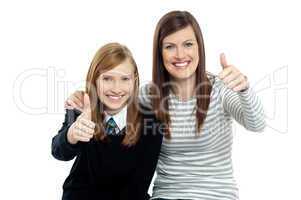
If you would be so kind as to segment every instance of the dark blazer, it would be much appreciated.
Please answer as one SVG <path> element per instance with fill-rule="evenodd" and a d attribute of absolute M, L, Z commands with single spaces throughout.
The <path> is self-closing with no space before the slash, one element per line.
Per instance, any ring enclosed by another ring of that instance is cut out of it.
<path fill-rule="evenodd" d="M 159 130 L 159 123 L 153 114 L 144 114 L 142 120 L 141 137 L 135 146 L 130 147 L 126 147 L 121 144 L 124 134 L 109 136 L 109 141 L 105 142 L 99 141 L 92 139 L 88 142 L 79 142 L 74 145 L 70 144 L 67 140 L 67 133 L 69 128 L 80 114 L 78 110 L 66 110 L 65 119 L 62 126 L 57 135 L 52 138 L 52 154 L 57 160 L 68 161 L 76 157 L 69 175 L 63 185 L 63 200 L 145 200 L 150 198 L 147 192 L 155 170 L 162 142 L 162 135 Z M 125 129 L 120 131 L 124 133 Z"/>

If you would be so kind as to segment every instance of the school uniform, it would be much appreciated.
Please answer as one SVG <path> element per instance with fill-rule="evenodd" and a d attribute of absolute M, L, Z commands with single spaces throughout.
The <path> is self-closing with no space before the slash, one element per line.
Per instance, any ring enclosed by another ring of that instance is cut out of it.
<path fill-rule="evenodd" d="M 113 118 L 117 125 L 115 133 L 108 135 L 108 141 L 98 141 L 93 138 L 88 142 L 79 142 L 74 145 L 69 143 L 67 139 L 67 134 L 68 130 L 72 124 L 81 113 L 76 110 L 66 110 L 65 119 L 63 124 L 57 135 L 52 140 L 52 154 L 57 160 L 68 161 L 76 158 L 69 175 L 63 185 L 63 195 L 62 200 L 142 200 L 150 199 L 147 192 L 153 176 L 156 167 L 162 141 L 162 135 L 159 129 L 159 123 L 151 112 L 142 115 L 141 137 L 135 146 L 127 147 L 121 144 L 125 134 L 126 118 L 126 107 L 121 112 L 113 116 L 106 115 L 105 122 Z"/>

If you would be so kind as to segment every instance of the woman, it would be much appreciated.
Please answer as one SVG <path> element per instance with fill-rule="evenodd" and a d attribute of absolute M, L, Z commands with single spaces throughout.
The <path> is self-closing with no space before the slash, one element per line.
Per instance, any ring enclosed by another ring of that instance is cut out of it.
<path fill-rule="evenodd" d="M 221 53 L 220 60 L 222 69 L 218 76 L 206 73 L 204 44 L 201 30 L 196 20 L 190 13 L 183 11 L 173 11 L 163 16 L 160 20 L 155 31 L 153 49 L 153 83 L 141 87 L 140 98 L 141 103 L 152 108 L 158 120 L 167 125 L 156 170 L 157 176 L 154 183 L 152 199 L 162 200 L 169 199 L 203 199 L 218 200 L 222 199 L 233 200 L 238 200 L 238 191 L 233 174 L 231 155 L 232 139 L 232 117 L 249 131 L 262 132 L 265 126 L 263 107 L 258 98 L 249 86 L 247 78 L 234 66 L 227 63 L 225 55 Z M 77 92 L 67 100 L 67 106 L 77 106 L 83 97 Z"/>
<path fill-rule="evenodd" d="M 162 136 L 156 128 L 157 122 L 152 114 L 144 115 L 139 112 L 137 104 L 137 97 L 139 83 L 137 66 L 130 52 L 126 47 L 116 43 L 111 43 L 104 46 L 98 50 L 92 62 L 87 75 L 86 94 L 84 94 L 83 108 L 81 112 L 74 110 L 67 110 L 63 126 L 58 133 L 52 140 L 52 153 L 54 157 L 60 160 L 67 161 L 76 158 L 70 173 L 64 184 L 63 200 L 92 200 L 96 199 L 117 200 L 138 199 L 136 200 L 150 199 L 147 193 L 156 165 L 162 140 Z"/>

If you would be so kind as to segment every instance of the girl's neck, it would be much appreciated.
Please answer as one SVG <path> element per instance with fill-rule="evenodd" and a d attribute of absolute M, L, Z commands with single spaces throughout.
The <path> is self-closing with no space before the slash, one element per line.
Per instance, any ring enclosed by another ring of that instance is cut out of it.
<path fill-rule="evenodd" d="M 196 76 L 195 74 L 191 77 L 186 79 L 172 79 L 173 85 L 172 83 L 171 88 L 175 95 L 182 101 L 186 101 L 190 99 L 195 95 Z"/>
<path fill-rule="evenodd" d="M 104 109 L 105 113 L 111 116 L 113 116 L 117 114 L 122 111 L 122 109 L 126 106 L 122 106 L 120 109 L 114 110 L 106 108 L 105 107 L 105 111 Z"/>

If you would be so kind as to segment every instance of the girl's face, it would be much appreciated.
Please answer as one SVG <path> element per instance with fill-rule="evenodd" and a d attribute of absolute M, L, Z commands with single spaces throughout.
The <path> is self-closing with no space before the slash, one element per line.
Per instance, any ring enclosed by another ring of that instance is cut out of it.
<path fill-rule="evenodd" d="M 104 104 L 104 108 L 107 113 L 112 115 L 118 113 L 127 103 L 132 94 L 133 96 L 135 82 L 134 67 L 128 59 L 122 63 L 114 68 L 100 75 L 97 80 L 97 91 L 100 101 Z"/>
<path fill-rule="evenodd" d="M 198 65 L 199 59 L 198 44 L 192 26 L 187 26 L 187 27 L 167 36 L 163 39 L 162 48 L 162 52 L 163 62 L 166 69 L 171 76 L 175 81 L 180 80 L 186 80 L 192 78 L 194 78 L 196 69 Z"/>

